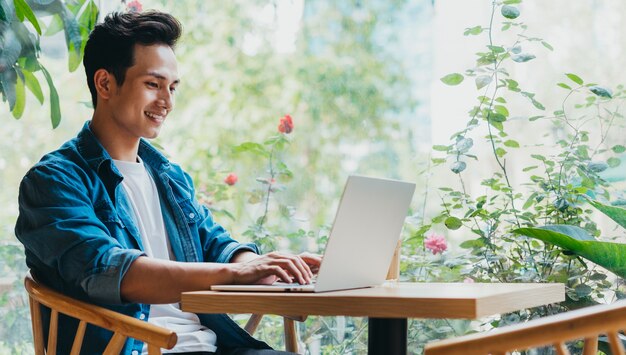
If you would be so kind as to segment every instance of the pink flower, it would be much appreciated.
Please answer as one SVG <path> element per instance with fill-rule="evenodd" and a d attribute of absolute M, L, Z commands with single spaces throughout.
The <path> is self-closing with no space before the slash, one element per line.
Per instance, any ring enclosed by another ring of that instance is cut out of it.
<path fill-rule="evenodd" d="M 234 173 L 229 173 L 224 180 L 224 183 L 231 186 L 238 182 L 238 176 Z"/>
<path fill-rule="evenodd" d="M 143 7 L 140 1 L 138 0 L 134 0 L 127 3 L 127 11 L 132 12 L 142 12 L 143 8 Z"/>
<path fill-rule="evenodd" d="M 278 127 L 278 131 L 282 133 L 288 134 L 291 133 L 294 127 L 293 121 L 290 115 L 289 116 L 288 114 L 283 117 L 280 120 Z"/>
<path fill-rule="evenodd" d="M 432 234 L 424 240 L 424 244 L 425 248 L 431 251 L 435 255 L 444 252 L 447 248 L 447 243 L 444 236 L 436 234 Z"/>
<path fill-rule="evenodd" d="M 467 277 L 462 281 L 465 283 L 475 283 L 474 279 L 470 278 L 471 277 Z"/>

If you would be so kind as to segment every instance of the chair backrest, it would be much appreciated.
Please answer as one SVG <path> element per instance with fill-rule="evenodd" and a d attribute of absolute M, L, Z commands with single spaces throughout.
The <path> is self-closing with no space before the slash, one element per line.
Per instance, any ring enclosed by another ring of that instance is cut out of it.
<path fill-rule="evenodd" d="M 514 350 L 518 351 L 545 346 L 554 346 L 558 354 L 569 354 L 566 342 L 583 339 L 585 343 L 584 354 L 597 354 L 598 336 L 604 334 L 608 337 L 612 354 L 624 355 L 624 348 L 618 334 L 620 330 L 626 329 L 626 301 L 619 301 L 610 305 L 599 305 L 533 320 L 525 323 L 499 328 L 488 332 L 480 333 L 430 343 L 425 346 L 425 355 L 462 354 L 466 355 L 479 354 L 505 354 Z"/>
<path fill-rule="evenodd" d="M 119 354 L 128 338 L 132 338 L 145 342 L 148 346 L 148 354 L 161 354 L 161 348 L 169 349 L 173 348 L 177 341 L 177 334 L 164 328 L 97 306 L 70 298 L 36 282 L 29 273 L 25 278 L 25 287 L 29 295 L 35 352 L 36 355 L 56 355 L 58 328 L 58 316 L 61 313 L 80 320 L 71 351 L 72 355 L 80 353 L 87 324 L 91 324 L 112 331 L 113 335 L 103 354 Z M 41 305 L 48 307 L 51 311 L 47 346 L 44 346 L 44 337 Z"/>

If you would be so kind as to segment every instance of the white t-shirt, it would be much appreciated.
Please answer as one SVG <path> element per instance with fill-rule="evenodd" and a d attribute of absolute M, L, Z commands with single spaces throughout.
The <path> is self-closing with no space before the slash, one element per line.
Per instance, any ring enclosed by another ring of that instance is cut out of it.
<path fill-rule="evenodd" d="M 115 165 L 124 177 L 122 185 L 127 195 L 133 210 L 136 224 L 139 230 L 145 253 L 150 257 L 161 259 L 175 260 L 171 249 L 162 214 L 158 192 L 154 180 L 139 157 L 139 163 L 114 160 Z M 201 324 L 196 314 L 181 311 L 178 303 L 172 304 L 151 304 L 149 322 L 176 332 L 178 336 L 178 343 L 169 352 L 216 352 L 216 336 L 214 332 Z M 147 354 L 147 346 L 144 345 L 143 354 Z"/>

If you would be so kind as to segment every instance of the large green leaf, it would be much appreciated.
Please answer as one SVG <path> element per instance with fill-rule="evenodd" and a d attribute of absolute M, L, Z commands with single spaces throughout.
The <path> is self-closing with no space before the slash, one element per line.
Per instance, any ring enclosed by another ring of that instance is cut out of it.
<path fill-rule="evenodd" d="M 443 83 L 447 84 L 452 86 L 460 84 L 464 79 L 464 75 L 457 73 L 453 73 L 445 76 L 440 79 Z"/>
<path fill-rule="evenodd" d="M 605 205 L 595 200 L 588 199 L 589 203 L 593 205 L 597 209 L 606 215 L 617 223 L 622 227 L 626 228 L 626 209 L 614 206 Z"/>
<path fill-rule="evenodd" d="M 572 252 L 590 261 L 607 269 L 621 277 L 626 277 L 626 244 L 598 241 L 593 238 L 583 229 L 575 226 L 565 225 L 548 225 L 543 227 L 531 228 L 520 228 L 513 231 L 513 232 L 544 241 Z"/>
<path fill-rule="evenodd" d="M 0 34 L 0 42 L 2 45 L 0 48 L 0 67 L 13 67 L 15 63 L 19 57 L 22 50 L 22 46 L 17 37 L 15 33 L 11 27 L 6 27 Z"/>
<path fill-rule="evenodd" d="M 19 20 L 23 22 L 25 17 L 31 23 L 39 35 L 42 33 L 41 28 L 37 19 L 34 13 L 30 7 L 25 0 L 14 0 L 16 14 Z"/>
<path fill-rule="evenodd" d="M 10 18 L 9 14 L 8 7 L 9 6 L 5 5 L 4 0 L 0 0 L 0 21 L 3 21 L 8 22 L 9 17 Z"/>
<path fill-rule="evenodd" d="M 25 107 L 25 88 L 24 81 L 21 75 L 17 75 L 16 78 L 15 95 L 16 93 L 16 101 L 12 111 L 12 113 L 15 119 L 20 119 L 24 111 Z"/>
<path fill-rule="evenodd" d="M 48 71 L 42 66 L 40 66 L 42 72 L 48 84 L 50 92 L 51 119 L 53 129 L 59 125 L 61 118 L 60 106 L 58 93 L 51 77 Z"/>
<path fill-rule="evenodd" d="M 68 61 L 68 68 L 70 72 L 72 72 L 77 69 L 80 62 L 82 43 L 82 35 L 78 21 L 76 19 L 70 10 L 65 10 L 62 14 L 63 21 L 65 26 L 65 35 L 69 58 Z"/>
<path fill-rule="evenodd" d="M 44 98 L 42 90 L 38 80 L 33 73 L 28 70 L 21 68 L 21 72 L 24 78 L 26 86 L 33 94 L 42 105 L 44 101 Z"/>
<path fill-rule="evenodd" d="M 12 112 L 15 107 L 16 101 L 17 100 L 16 93 L 17 76 L 13 68 L 9 68 L 9 69 L 1 73 L 0 74 L 0 84 L 1 84 L 4 96 L 9 103 L 9 108 Z"/>

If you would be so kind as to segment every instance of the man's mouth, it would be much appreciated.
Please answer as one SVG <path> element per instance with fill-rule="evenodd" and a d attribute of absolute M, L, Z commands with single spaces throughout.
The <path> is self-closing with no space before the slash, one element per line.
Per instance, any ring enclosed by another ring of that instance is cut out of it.
<path fill-rule="evenodd" d="M 156 122 L 161 123 L 165 120 L 165 115 L 163 115 L 151 112 L 145 111 L 144 112 L 144 113 L 147 117 Z"/>

